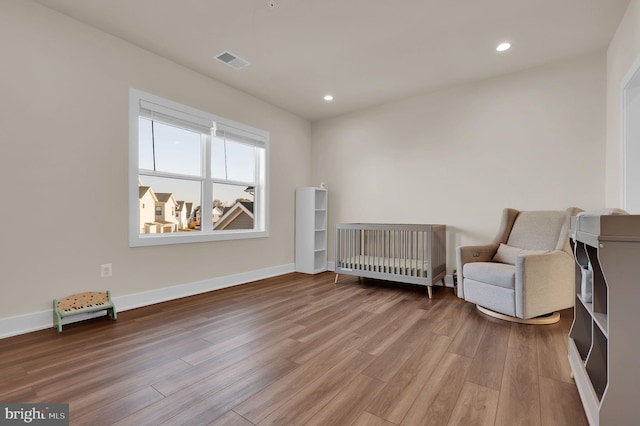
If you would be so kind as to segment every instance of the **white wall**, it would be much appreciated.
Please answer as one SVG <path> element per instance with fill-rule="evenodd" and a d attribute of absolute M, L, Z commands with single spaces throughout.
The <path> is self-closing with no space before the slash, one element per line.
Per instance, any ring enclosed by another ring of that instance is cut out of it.
<path fill-rule="evenodd" d="M 341 222 L 443 223 L 448 225 L 448 265 L 450 274 L 455 264 L 455 245 L 490 241 L 496 232 L 503 206 L 521 209 L 564 209 L 572 205 L 587 209 L 603 208 L 604 199 L 605 105 L 605 54 L 601 53 L 569 61 L 428 94 L 312 124 L 312 181 L 328 183 L 330 197 L 329 227 Z M 333 236 L 330 232 L 330 260 L 333 255 Z"/>
<path fill-rule="evenodd" d="M 308 121 L 120 40 L 26 0 L 0 2 L 0 50 L 2 54 L 0 80 L 0 176 L 4 203 L 0 249 L 2 260 L 0 319 L 51 309 L 52 299 L 87 290 L 110 289 L 115 297 L 283 265 L 292 265 L 294 254 L 294 189 L 309 182 L 310 126 Z M 130 86 L 270 132 L 270 205 L 270 237 L 265 239 L 133 248 L 128 248 L 128 90 Z M 113 263 L 113 277 L 99 278 L 102 263 Z"/>
<path fill-rule="evenodd" d="M 621 86 L 623 81 L 636 61 L 640 58 L 640 0 L 631 0 L 618 28 L 609 46 L 607 53 L 607 132 L 606 155 L 606 202 L 608 207 L 621 207 L 621 149 L 622 135 Z"/>

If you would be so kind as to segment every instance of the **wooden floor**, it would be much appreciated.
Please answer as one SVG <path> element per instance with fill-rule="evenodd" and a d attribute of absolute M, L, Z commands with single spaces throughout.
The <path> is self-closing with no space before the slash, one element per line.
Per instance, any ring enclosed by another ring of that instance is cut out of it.
<path fill-rule="evenodd" d="M 424 289 L 344 276 L 335 288 L 332 273 L 313 276 L 293 274 L 143 308 L 119 313 L 117 323 L 102 318 L 65 326 L 62 335 L 51 329 L 0 340 L 0 402 L 70 403 L 71 425 L 206 425 L 487 425 L 587 425 L 586 419 L 567 363 L 567 336 L 571 322 L 571 310 L 563 311 L 560 323 L 548 326 L 516 325 L 485 317 L 470 304 L 455 297 L 452 289 L 435 288 L 433 300 L 426 299 Z"/>

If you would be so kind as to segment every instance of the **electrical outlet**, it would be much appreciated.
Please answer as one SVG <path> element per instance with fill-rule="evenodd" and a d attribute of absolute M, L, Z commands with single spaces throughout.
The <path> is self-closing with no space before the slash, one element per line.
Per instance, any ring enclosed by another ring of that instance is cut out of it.
<path fill-rule="evenodd" d="M 101 277 L 103 278 L 112 276 L 112 264 L 102 264 L 101 267 Z"/>

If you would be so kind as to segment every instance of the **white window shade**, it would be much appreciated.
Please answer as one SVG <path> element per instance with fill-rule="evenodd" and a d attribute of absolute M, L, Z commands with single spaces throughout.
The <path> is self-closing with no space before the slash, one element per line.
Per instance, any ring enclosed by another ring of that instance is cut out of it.
<path fill-rule="evenodd" d="M 168 107 L 144 100 L 140 100 L 140 116 L 153 120 L 161 121 L 166 123 L 172 125 L 203 133 L 209 133 L 213 127 L 213 118 L 202 114 L 192 113 L 188 111 L 179 110 Z"/>
<path fill-rule="evenodd" d="M 237 142 L 262 148 L 266 147 L 266 142 L 267 138 L 266 134 L 253 133 L 239 128 L 233 127 L 217 122 L 215 125 L 215 136 L 219 138 L 223 138 L 227 140 Z"/>

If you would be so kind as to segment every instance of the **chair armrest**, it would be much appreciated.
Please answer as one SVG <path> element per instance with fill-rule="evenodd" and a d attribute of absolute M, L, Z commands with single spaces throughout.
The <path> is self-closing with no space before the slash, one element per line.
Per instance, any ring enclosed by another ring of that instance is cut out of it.
<path fill-rule="evenodd" d="M 575 287 L 574 275 L 575 269 L 573 257 L 562 250 L 556 250 L 548 253 L 519 256 L 516 260 L 515 295 L 516 307 L 516 316 L 527 319 L 573 306 Z"/>
<path fill-rule="evenodd" d="M 479 262 L 486 262 L 491 261 L 499 246 L 498 244 L 488 244 L 484 245 L 464 246 L 458 246 L 456 249 L 457 285 L 458 283 L 458 297 L 464 298 L 464 277 L 463 268 L 466 263 Z"/>
<path fill-rule="evenodd" d="M 473 262 L 484 262 L 491 261 L 497 251 L 499 244 L 487 244 L 485 245 L 463 246 L 457 247 L 457 259 L 462 265 Z M 459 269 L 458 274 L 462 273 Z"/>

